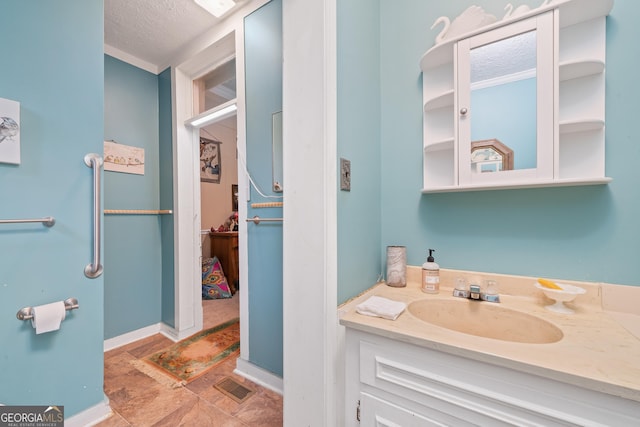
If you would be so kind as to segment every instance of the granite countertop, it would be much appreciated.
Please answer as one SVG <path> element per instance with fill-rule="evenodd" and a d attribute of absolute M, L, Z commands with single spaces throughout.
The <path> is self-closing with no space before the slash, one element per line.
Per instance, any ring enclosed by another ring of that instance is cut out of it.
<path fill-rule="evenodd" d="M 475 336 L 454 331 L 424 322 L 406 310 L 394 321 L 359 314 L 354 310 L 357 304 L 373 295 L 407 303 L 423 299 L 455 300 L 463 304 L 495 304 L 490 302 L 470 301 L 452 297 L 453 279 L 463 274 L 477 284 L 482 274 L 441 269 L 441 288 L 439 294 L 425 294 L 420 289 L 420 268 L 410 267 L 408 271 L 408 285 L 402 288 L 390 287 L 383 283 L 374 286 L 358 297 L 340 307 L 340 323 L 347 327 L 436 350 L 556 380 L 640 402 L 640 339 L 637 328 L 640 323 L 640 314 L 612 310 L 616 306 L 607 301 L 615 299 L 610 292 L 622 291 L 622 295 L 618 298 L 624 305 L 631 291 L 637 302 L 640 288 L 624 286 L 563 281 L 587 289 L 587 293 L 579 296 L 571 305 L 575 310 L 575 314 L 560 314 L 548 311 L 544 307 L 552 302 L 533 286 L 535 279 L 518 276 L 489 275 L 481 277 L 499 280 L 501 307 L 519 311 L 547 320 L 561 329 L 565 336 L 555 343 L 535 344 L 511 342 Z M 603 295 L 603 289 L 607 293 L 606 304 Z"/>

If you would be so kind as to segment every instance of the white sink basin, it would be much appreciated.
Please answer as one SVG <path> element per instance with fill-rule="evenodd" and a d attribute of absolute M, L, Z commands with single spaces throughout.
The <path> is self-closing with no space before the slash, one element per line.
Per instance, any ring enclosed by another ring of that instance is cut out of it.
<path fill-rule="evenodd" d="M 499 304 L 461 299 L 457 300 L 423 299 L 409 304 L 408 311 L 417 318 L 428 323 L 462 333 L 488 338 L 505 341 L 540 344 L 558 342 L 563 336 L 562 331 L 551 323 L 538 317 L 503 307 Z"/>

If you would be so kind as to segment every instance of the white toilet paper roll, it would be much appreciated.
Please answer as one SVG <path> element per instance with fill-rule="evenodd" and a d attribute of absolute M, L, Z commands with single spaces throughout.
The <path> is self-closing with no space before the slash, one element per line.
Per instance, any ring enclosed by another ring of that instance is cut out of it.
<path fill-rule="evenodd" d="M 32 325 L 36 330 L 36 334 L 39 334 L 54 331 L 59 329 L 62 321 L 66 318 L 66 309 L 63 301 L 56 302 L 39 306 L 33 307 L 33 312 Z"/>

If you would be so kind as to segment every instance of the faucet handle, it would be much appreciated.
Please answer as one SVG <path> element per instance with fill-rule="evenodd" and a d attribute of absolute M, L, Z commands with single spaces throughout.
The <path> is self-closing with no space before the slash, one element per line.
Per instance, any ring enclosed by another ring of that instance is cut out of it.
<path fill-rule="evenodd" d="M 485 281 L 485 294 L 490 295 L 497 295 L 499 294 L 497 281 L 492 279 L 490 279 Z"/>
<path fill-rule="evenodd" d="M 455 286 L 453 292 L 453 296 L 458 297 L 467 298 L 469 297 L 469 293 L 467 280 L 463 277 L 457 277 L 455 280 Z"/>
<path fill-rule="evenodd" d="M 453 290 L 453 295 L 454 297 L 469 298 L 469 291 L 465 289 L 457 289 L 457 288 Z"/>
<path fill-rule="evenodd" d="M 498 294 L 484 294 L 482 295 L 482 299 L 483 301 L 499 303 L 500 302 L 500 298 Z"/>
<path fill-rule="evenodd" d="M 486 287 L 485 291 L 481 296 L 482 300 L 490 302 L 500 302 L 500 299 L 498 291 L 498 286 L 496 280 L 490 279 L 485 281 L 485 287 Z"/>

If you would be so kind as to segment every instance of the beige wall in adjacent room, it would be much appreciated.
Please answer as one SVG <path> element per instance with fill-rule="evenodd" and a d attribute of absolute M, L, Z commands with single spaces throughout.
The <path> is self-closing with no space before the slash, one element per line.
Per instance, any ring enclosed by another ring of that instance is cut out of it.
<path fill-rule="evenodd" d="M 232 214 L 232 184 L 237 184 L 238 168 L 238 163 L 236 145 L 236 116 L 226 119 L 201 129 L 200 135 L 204 138 L 221 141 L 220 149 L 221 155 L 221 178 L 220 183 L 201 182 L 201 230 L 207 230 L 212 227 L 217 228 Z M 202 235 L 202 256 L 207 258 L 210 254 L 210 246 L 208 236 Z"/>

